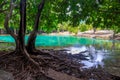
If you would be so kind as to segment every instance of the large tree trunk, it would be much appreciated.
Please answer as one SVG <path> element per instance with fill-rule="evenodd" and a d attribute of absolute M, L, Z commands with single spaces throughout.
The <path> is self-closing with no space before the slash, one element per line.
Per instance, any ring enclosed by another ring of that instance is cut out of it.
<path fill-rule="evenodd" d="M 9 27 L 9 22 L 10 18 L 12 15 L 13 10 L 15 6 L 14 4 L 15 0 L 11 0 L 10 5 L 10 10 L 6 16 L 4 24 L 4 26 L 8 33 L 15 39 L 16 45 L 16 51 L 21 51 L 22 53 L 22 51 L 25 47 L 24 43 L 24 39 L 26 26 L 26 0 L 21 0 L 20 5 L 20 27 L 18 35 L 15 34 Z"/>
<path fill-rule="evenodd" d="M 20 24 L 19 31 L 17 35 L 13 33 L 15 32 L 11 31 L 11 29 L 9 27 L 9 22 L 10 18 L 12 15 L 12 14 L 14 7 L 14 1 L 16 0 L 11 0 L 10 6 L 10 10 L 5 19 L 4 26 L 8 33 L 14 38 L 16 43 L 16 47 L 15 51 L 16 53 L 20 53 L 24 55 L 25 55 L 25 57 L 38 66 L 38 63 L 33 60 L 28 53 L 25 46 L 25 41 L 24 38 L 25 40 L 24 36 L 25 38 L 26 24 L 26 0 L 21 0 L 20 3 Z"/>
<path fill-rule="evenodd" d="M 21 0 L 20 3 L 20 26 L 17 38 L 15 41 L 16 41 L 16 50 L 14 51 L 18 51 L 16 52 L 21 53 L 28 59 L 38 67 L 39 67 L 39 64 L 32 59 L 29 54 L 27 50 L 26 51 L 25 43 L 25 39 L 26 25 L 26 0 Z"/>
<path fill-rule="evenodd" d="M 40 21 L 41 13 L 43 9 L 45 2 L 45 0 L 41 0 L 43 1 L 39 4 L 38 9 L 38 10 L 35 21 L 34 29 L 31 33 L 28 40 L 27 47 L 28 52 L 34 52 L 35 50 L 35 40 L 37 35 L 39 22 Z"/>
<path fill-rule="evenodd" d="M 24 38 L 25 40 L 24 36 L 25 38 L 26 25 L 26 0 L 21 0 L 20 5 L 20 26 L 17 38 L 17 43 L 16 41 L 17 45 L 16 43 L 16 49 L 19 49 L 20 52 L 21 50 L 24 51 L 25 47 L 25 43 Z"/>

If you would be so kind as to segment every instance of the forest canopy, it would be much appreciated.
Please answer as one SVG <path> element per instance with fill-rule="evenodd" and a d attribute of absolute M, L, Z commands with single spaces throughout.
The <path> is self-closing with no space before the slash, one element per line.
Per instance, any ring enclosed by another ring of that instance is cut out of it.
<path fill-rule="evenodd" d="M 87 1 L 79 0 L 46 0 L 46 2 L 42 13 L 41 20 L 39 25 L 39 29 L 48 32 L 53 30 L 57 30 L 58 26 L 58 24 L 63 24 L 63 22 L 67 22 L 71 23 L 69 25 L 73 27 L 79 26 L 81 21 L 85 21 L 85 24 L 91 25 L 96 28 L 107 29 L 111 29 L 115 31 L 115 32 L 119 32 L 120 30 L 119 25 L 120 27 L 120 1 L 118 0 L 85 0 Z M 35 16 L 37 11 L 37 7 L 39 3 L 42 0 L 27 0 L 27 11 L 26 9 L 27 17 L 27 30 L 31 30 L 30 31 L 33 29 L 34 19 L 35 21 Z M 13 0 L 15 4 L 15 8 L 14 8 L 12 16 L 9 22 L 10 23 L 10 27 L 13 28 L 18 29 L 19 25 L 18 22 L 20 21 L 19 6 L 20 8 L 19 4 L 20 0 Z M 12 0 L 0 0 L 0 28 L 4 28 L 4 21 L 5 15 L 9 12 L 9 8 L 10 2 Z"/>

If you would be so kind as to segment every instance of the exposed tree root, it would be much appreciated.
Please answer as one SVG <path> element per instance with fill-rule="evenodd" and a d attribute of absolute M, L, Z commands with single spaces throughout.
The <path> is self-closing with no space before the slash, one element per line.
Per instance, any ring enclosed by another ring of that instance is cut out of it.
<path fill-rule="evenodd" d="M 38 63 L 33 59 L 32 59 L 29 54 L 26 50 L 22 51 L 24 52 L 23 55 L 24 53 L 26 57 L 35 65 L 39 68 L 39 63 Z"/>
<path fill-rule="evenodd" d="M 9 53 L 7 52 L 3 54 L 0 55 L 0 57 L 2 57 L 6 55 L 9 55 L 16 52 L 14 51 L 10 52 Z"/>
<path fill-rule="evenodd" d="M 40 65 L 38 69 L 38 65 L 37 67 L 36 64 L 33 63 L 30 59 L 33 59 L 29 56 L 30 57 L 28 60 L 28 56 L 27 59 L 24 55 L 23 57 L 23 54 L 18 54 L 20 53 L 16 52 L 13 54 L 8 55 L 10 54 L 6 55 L 4 55 L 4 56 L 0 58 L 0 62 L 1 66 L 0 64 L 0 69 L 6 70 L 13 73 L 15 80 L 38 80 L 35 78 L 41 77 L 45 78 L 42 80 L 53 80 L 52 78 L 46 77 L 48 76 L 44 74 L 44 71 Z"/>
<path fill-rule="evenodd" d="M 65 57 L 65 55 L 61 54 L 61 56 L 59 55 L 60 51 L 47 51 L 49 52 L 45 51 L 48 52 L 43 55 L 34 55 L 28 54 L 28 53 L 24 55 L 18 52 L 13 52 L 15 53 L 5 55 L 0 58 L 0 69 L 6 70 L 7 71 L 13 73 L 15 80 L 55 80 L 53 79 L 49 77 L 48 78 L 47 72 L 49 68 L 51 68 L 57 71 L 65 73 L 69 75 L 75 76 L 76 77 L 81 78 L 85 80 L 89 80 L 91 77 L 96 80 L 96 79 L 99 80 L 105 79 L 106 80 L 112 80 L 112 79 L 109 74 L 108 74 L 102 70 L 97 70 L 93 69 L 89 70 L 85 70 L 83 73 L 80 69 L 81 65 L 79 64 L 74 63 L 70 61 L 70 59 Z M 48 53 L 52 52 L 54 53 L 52 54 L 52 55 L 50 54 Z M 56 56 L 60 58 L 55 58 Z M 57 54 L 58 52 L 58 55 L 55 55 L 54 54 Z M 36 62 L 37 64 L 37 67 L 36 64 L 35 65 Z M 47 56 L 44 55 L 47 54 Z M 45 52 L 44 50 L 43 52 Z M 53 55 L 54 55 L 55 56 L 52 56 Z M 35 60 L 35 62 L 34 64 L 34 62 Z M 38 65 L 39 63 L 39 67 Z M 92 74 L 94 75 L 91 75 Z"/>
<path fill-rule="evenodd" d="M 45 51 L 41 50 L 35 50 L 31 51 L 32 53 L 33 55 L 33 53 L 39 56 L 34 57 L 36 56 L 33 56 L 31 57 L 38 58 L 40 57 L 41 59 L 40 54 L 43 58 L 44 56 L 48 58 L 46 59 L 53 59 L 51 58 L 56 59 L 57 59 L 61 61 L 67 61 L 63 59 L 67 59 L 65 58 L 60 59 L 62 58 L 58 58 L 61 56 L 55 55 L 54 56 L 54 52 L 47 51 L 43 50 Z M 63 57 L 63 56 L 62 55 L 62 57 Z M 65 57 L 65 56 L 64 55 L 64 57 Z"/>
<path fill-rule="evenodd" d="M 44 76 L 48 76 L 46 75 L 47 73 L 47 69 L 51 68 L 55 70 L 64 72 L 69 74 L 73 72 L 69 70 L 75 69 L 74 70 L 73 74 L 76 71 L 80 71 L 78 67 L 72 66 L 73 64 L 70 63 L 69 65 L 68 61 L 67 61 L 57 58 L 56 59 L 54 55 L 52 58 L 52 55 L 46 56 L 40 55 L 34 56 L 36 55 L 31 55 L 27 53 L 24 55 L 18 52 L 14 52 L 14 55 L 13 53 L 11 54 L 12 53 L 2 56 L 0 59 L 0 63 L 1 65 L 2 63 L 1 68 L 3 67 L 6 71 L 7 68 L 9 72 L 9 69 L 11 73 L 12 71 L 15 77 L 15 79 L 19 80 L 23 80 L 29 77 L 25 77 L 27 76 L 31 76 L 32 74 L 32 78 L 34 74 L 35 76 L 37 73 L 44 74 Z M 8 68 L 11 67 L 12 67 L 12 69 Z M 14 70 L 15 68 L 17 69 L 15 70 Z M 21 79 L 17 79 L 18 78 L 19 78 Z M 47 54 L 49 54 L 48 52 Z M 15 67 L 17 66 L 17 68 Z M 21 78 L 20 77 L 21 75 Z"/>
<path fill-rule="evenodd" d="M 65 73 L 71 74 L 72 76 L 73 73 L 75 75 L 75 73 L 81 73 L 80 68 L 81 65 L 80 64 L 76 64 L 75 62 L 70 61 L 70 59 L 64 57 L 67 57 L 65 56 L 63 54 L 61 59 L 60 56 L 56 55 L 54 55 L 53 51 L 51 52 L 47 51 L 43 51 L 37 50 L 35 51 L 38 55 L 39 54 L 41 55 L 33 56 L 35 55 L 31 56 L 32 58 L 41 60 L 48 66 L 54 69 L 54 70 L 61 71 L 63 70 L 67 72 Z M 81 75 L 80 75 L 76 77 L 81 77 Z M 72 75 L 71 72 L 72 72 L 73 72 Z"/>

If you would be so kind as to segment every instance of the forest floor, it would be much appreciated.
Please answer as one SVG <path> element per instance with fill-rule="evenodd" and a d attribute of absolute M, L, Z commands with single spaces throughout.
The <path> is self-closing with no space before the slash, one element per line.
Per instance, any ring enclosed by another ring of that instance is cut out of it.
<path fill-rule="evenodd" d="M 82 65 L 83 64 L 78 63 L 73 59 L 72 61 L 69 57 L 69 55 L 65 54 L 66 53 L 60 50 L 51 50 L 43 49 L 42 51 L 46 53 L 44 55 L 42 54 L 36 56 L 42 57 L 41 58 L 40 62 L 44 64 L 40 65 L 41 69 L 40 67 L 39 69 L 35 66 L 28 60 L 22 55 L 18 53 L 19 54 L 9 54 L 9 51 L 5 52 L 6 51 L 0 51 L 0 70 L 4 70 L 4 71 L 8 72 L 13 75 L 14 79 L 15 80 L 120 80 L 120 77 L 113 75 L 107 72 L 103 69 L 102 68 L 96 69 L 97 68 L 85 69 L 81 69 Z M 55 56 L 59 57 L 59 59 L 55 58 L 56 57 L 51 58 L 51 56 L 46 56 L 47 53 L 50 53 Z M 46 63 L 45 64 L 42 60 L 43 57 L 46 61 Z M 12 79 L 5 79 L 8 80 L 14 80 Z M 4 79 L 2 79 L 0 78 L 2 80 Z"/>

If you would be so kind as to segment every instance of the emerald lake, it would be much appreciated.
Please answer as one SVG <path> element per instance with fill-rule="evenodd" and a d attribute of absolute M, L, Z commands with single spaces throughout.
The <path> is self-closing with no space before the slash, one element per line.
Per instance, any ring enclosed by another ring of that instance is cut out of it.
<path fill-rule="evenodd" d="M 93 45 L 98 44 L 105 44 L 113 42 L 109 40 L 105 40 L 92 38 L 79 37 L 73 36 L 55 36 L 43 35 L 39 35 L 38 37 L 37 35 L 36 42 L 36 46 L 44 46 L 48 47 L 46 46 L 52 47 L 56 47 L 54 46 L 58 47 L 56 46 L 61 47 L 65 46 L 80 45 L 90 45 L 93 44 L 91 45 L 95 44 Z M 14 39 L 10 36 L 0 36 L 0 42 L 3 42 L 14 43 Z M 25 38 L 25 43 L 27 41 L 28 37 L 27 35 Z"/>

